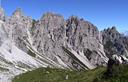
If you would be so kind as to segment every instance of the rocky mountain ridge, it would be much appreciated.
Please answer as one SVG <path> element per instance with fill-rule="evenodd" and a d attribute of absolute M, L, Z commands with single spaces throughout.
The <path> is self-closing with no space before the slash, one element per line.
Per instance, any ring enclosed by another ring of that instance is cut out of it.
<path fill-rule="evenodd" d="M 75 16 L 71 16 L 69 19 L 65 20 L 64 21 L 64 17 L 58 14 L 53 13 L 49 12 L 44 14 L 41 18 L 40 20 L 36 21 L 34 20 L 30 17 L 23 15 L 21 9 L 17 9 L 13 14 L 13 15 L 9 17 L 5 16 L 4 9 L 0 8 L 0 61 L 0 65 L 1 63 L 0 70 L 0 81 L 3 82 L 10 82 L 13 77 L 17 75 L 37 68 L 44 67 L 52 67 L 66 69 L 75 70 L 88 69 L 92 69 L 97 67 L 98 66 L 102 66 L 107 64 L 109 57 L 110 57 L 114 54 L 121 55 L 127 60 L 128 52 L 128 38 L 124 36 L 123 36 L 117 31 L 115 27 L 110 28 L 104 30 L 100 32 L 96 26 L 89 22 L 79 18 Z"/>

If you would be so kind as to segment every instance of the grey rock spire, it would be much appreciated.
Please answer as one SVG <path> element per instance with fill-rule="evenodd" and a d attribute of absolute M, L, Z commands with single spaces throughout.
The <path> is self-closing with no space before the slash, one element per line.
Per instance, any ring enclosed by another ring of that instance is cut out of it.
<path fill-rule="evenodd" d="M 18 8 L 14 11 L 13 16 L 19 18 L 23 16 L 22 13 L 22 12 L 21 8 Z"/>
<path fill-rule="evenodd" d="M 0 20 L 3 20 L 4 22 L 5 18 L 5 13 L 3 8 L 1 6 L 0 8 Z"/>

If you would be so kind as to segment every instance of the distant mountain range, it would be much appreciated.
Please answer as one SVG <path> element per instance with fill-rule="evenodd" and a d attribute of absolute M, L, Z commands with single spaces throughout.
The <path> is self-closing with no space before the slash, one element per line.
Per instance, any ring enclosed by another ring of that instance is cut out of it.
<path fill-rule="evenodd" d="M 35 20 L 28 16 L 24 16 L 21 10 L 22 9 L 17 9 L 13 14 L 13 15 L 9 17 L 5 16 L 5 12 L 4 12 L 3 8 L 0 8 L 0 82 L 10 82 L 11 80 L 15 76 L 25 72 L 28 71 L 42 67 L 60 68 L 64 69 L 77 70 L 86 69 L 84 70 L 93 69 L 99 66 L 106 66 L 106 65 L 108 61 L 111 56 L 115 55 L 119 56 L 117 57 L 120 61 L 125 60 L 127 60 L 128 54 L 128 37 L 121 34 L 116 30 L 116 27 L 109 28 L 102 31 L 99 31 L 97 27 L 91 23 L 75 16 L 71 16 L 69 19 L 65 20 L 64 17 L 58 14 L 49 12 L 44 14 L 41 18 L 40 20 Z"/>

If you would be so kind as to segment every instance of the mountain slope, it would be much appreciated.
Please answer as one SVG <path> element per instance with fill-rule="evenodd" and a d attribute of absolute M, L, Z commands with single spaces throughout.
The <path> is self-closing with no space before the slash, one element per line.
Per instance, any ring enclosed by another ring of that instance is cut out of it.
<path fill-rule="evenodd" d="M 29 30 L 25 29 L 22 29 L 27 27 L 28 26 L 23 24 L 26 24 L 22 21 L 23 19 L 27 21 L 25 18 L 18 18 L 21 17 L 19 14 L 20 10 L 18 9 L 13 16 L 5 20 L 6 21 L 0 20 L 0 60 L 1 67 L 0 80 L 2 82 L 10 82 L 12 78 L 16 75 L 20 75 L 18 74 L 31 70 L 41 67 L 46 67 L 51 64 L 52 65 L 58 67 L 60 66 L 53 61 L 47 58 L 41 57 L 39 53 L 34 50 L 29 41 L 29 39 L 28 35 L 29 35 L 27 31 Z M 31 54 L 30 56 L 27 50 L 32 53 L 36 55 L 36 57 L 32 57 Z M 26 39 L 23 38 L 26 37 Z"/>
<path fill-rule="evenodd" d="M 91 70 L 87 70 L 86 72 L 86 70 L 76 71 L 65 70 L 59 69 L 43 68 L 37 69 L 33 71 L 30 71 L 21 75 L 18 76 L 13 79 L 13 82 L 36 82 L 34 81 L 38 82 L 42 81 L 43 82 L 127 82 L 128 78 L 128 65 L 124 64 L 117 64 L 117 59 L 116 61 L 114 60 L 109 60 L 109 63 L 107 68 L 105 67 L 99 67 L 95 69 Z"/>
<path fill-rule="evenodd" d="M 99 68 L 91 70 L 85 71 L 87 70 L 81 71 L 72 71 L 59 69 L 43 68 L 37 69 L 33 71 L 28 72 L 19 76 L 15 77 L 13 81 L 11 82 L 93 82 L 94 79 L 100 74 L 105 71 L 105 68 L 101 67 L 102 68 Z"/>
<path fill-rule="evenodd" d="M 128 47 L 127 43 L 128 39 L 128 38 L 124 36 L 122 38 L 122 35 L 114 28 L 107 30 L 101 31 L 103 32 L 98 31 L 97 27 L 95 26 L 91 23 L 75 16 L 71 16 L 69 19 L 65 20 L 63 16 L 58 14 L 49 12 L 44 14 L 40 19 L 36 21 L 30 17 L 26 16 L 23 14 L 21 9 L 19 8 L 9 17 L 5 16 L 5 12 L 1 7 L 0 10 L 0 62 L 1 67 L 0 65 L 1 70 L 0 77 L 1 77 L 0 81 L 4 82 L 8 82 L 17 75 L 29 71 L 39 68 L 44 67 L 57 68 L 73 70 L 86 70 L 93 69 L 99 66 L 106 66 L 106 65 L 110 56 L 117 53 L 111 53 L 110 51 L 114 52 L 114 50 L 116 50 L 118 55 L 123 55 L 120 57 L 124 57 L 127 61 L 128 51 L 127 53 Z M 107 45 L 108 41 L 107 40 L 111 41 L 112 45 Z M 123 54 L 119 52 L 124 52 Z"/>

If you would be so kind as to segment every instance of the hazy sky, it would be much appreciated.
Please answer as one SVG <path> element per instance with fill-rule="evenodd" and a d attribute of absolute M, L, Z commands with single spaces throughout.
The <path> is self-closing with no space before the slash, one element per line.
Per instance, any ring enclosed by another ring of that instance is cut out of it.
<path fill-rule="evenodd" d="M 64 16 L 66 20 L 69 16 L 74 15 L 75 15 L 79 17 L 89 21 L 93 23 L 95 25 L 101 30 L 102 29 L 113 26 L 116 26 L 117 28 L 120 32 L 124 32 L 124 31 L 128 30 L 128 0 L 2 0 L 2 6 L 5 10 L 6 11 L 6 15 L 11 15 L 15 9 L 20 7 L 23 10 L 24 14 L 30 16 L 35 19 L 40 19 L 43 14 L 44 13 L 49 11 L 51 12 L 55 12 L 60 14 Z"/>

